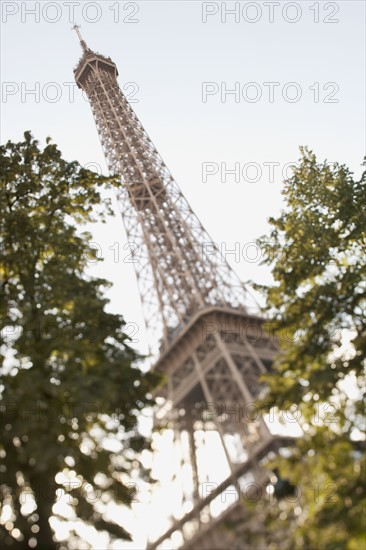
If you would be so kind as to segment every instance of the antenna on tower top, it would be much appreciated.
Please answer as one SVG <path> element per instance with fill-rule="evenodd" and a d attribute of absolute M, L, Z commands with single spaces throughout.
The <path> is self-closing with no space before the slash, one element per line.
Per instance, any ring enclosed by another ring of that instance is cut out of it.
<path fill-rule="evenodd" d="M 79 28 L 80 30 L 80 25 L 75 24 L 72 28 L 72 30 L 75 30 L 77 34 L 81 45 L 84 51 L 88 50 L 88 48 L 85 42 L 82 37 Z"/>

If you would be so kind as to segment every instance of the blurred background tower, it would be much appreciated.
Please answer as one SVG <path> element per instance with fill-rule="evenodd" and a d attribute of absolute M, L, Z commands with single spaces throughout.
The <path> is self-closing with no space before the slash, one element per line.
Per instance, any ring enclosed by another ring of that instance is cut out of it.
<path fill-rule="evenodd" d="M 174 433 L 173 445 L 183 448 L 181 467 L 188 465 L 191 480 L 180 488 L 181 510 L 178 517 L 170 517 L 170 526 L 159 538 L 150 544 L 149 548 L 174 548 L 179 547 L 197 549 L 247 548 L 245 538 L 224 528 L 225 523 L 242 517 L 242 488 L 266 484 L 267 476 L 260 463 L 270 452 L 277 451 L 284 440 L 273 436 L 261 416 L 253 414 L 253 404 L 262 388 L 257 378 L 269 369 L 276 351 L 276 343 L 266 329 L 264 320 L 252 313 L 248 294 L 232 270 L 222 258 L 209 236 L 193 212 L 118 85 L 118 70 L 112 60 L 89 49 L 75 26 L 84 53 L 74 71 L 76 83 L 88 96 L 110 173 L 121 177 L 121 184 L 117 191 L 117 199 L 129 241 L 136 245 L 138 263 L 134 263 L 148 332 L 155 347 L 155 360 L 153 368 L 163 373 L 165 382 L 156 393 L 160 406 L 155 415 L 156 423 Z M 207 433 L 214 433 L 226 465 L 224 478 L 214 480 L 199 455 Z"/>

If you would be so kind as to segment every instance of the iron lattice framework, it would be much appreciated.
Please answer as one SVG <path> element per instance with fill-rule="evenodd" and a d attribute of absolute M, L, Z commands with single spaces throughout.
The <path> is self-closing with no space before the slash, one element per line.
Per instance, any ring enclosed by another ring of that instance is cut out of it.
<path fill-rule="evenodd" d="M 87 93 L 110 172 L 121 177 L 121 185 L 118 191 L 118 201 L 128 238 L 136 247 L 138 257 L 135 266 L 148 331 L 154 331 L 155 340 L 161 336 L 165 346 L 171 338 L 172 333 L 186 324 L 194 312 L 210 305 L 229 305 L 243 308 L 243 287 L 234 273 L 218 253 L 204 255 L 204 245 L 214 246 L 211 239 L 192 210 L 117 83 L 118 70 L 111 59 L 93 52 L 84 45 L 84 54 L 75 72 L 76 83 Z"/>
<path fill-rule="evenodd" d="M 188 513 L 170 519 L 170 527 L 150 547 L 223 548 L 247 548 L 244 540 L 239 544 L 237 538 L 230 537 L 211 506 L 228 487 L 236 486 L 238 499 L 222 513 L 222 518 L 237 514 L 240 503 L 240 481 L 255 479 L 264 484 L 266 477 L 260 461 L 272 450 L 277 451 L 282 441 L 272 436 L 262 418 L 249 421 L 239 412 L 257 398 L 262 388 L 257 377 L 269 369 L 276 350 L 276 344 L 260 318 L 249 315 L 245 292 L 234 273 L 218 254 L 203 256 L 202 245 L 213 242 L 193 212 L 119 87 L 117 81 L 118 71 L 111 59 L 89 50 L 77 29 L 84 52 L 75 71 L 75 80 L 88 96 L 110 172 L 121 177 L 121 184 L 117 191 L 118 203 L 129 240 L 138 245 L 139 257 L 135 267 L 147 326 L 160 342 L 160 354 L 154 368 L 164 373 L 167 381 L 156 393 L 164 402 L 156 414 L 157 422 L 173 430 L 177 445 L 186 434 L 189 448 L 188 458 L 192 480 L 191 489 L 181 488 L 181 510 L 191 509 Z M 208 495 L 202 493 L 202 484 L 208 481 L 207 473 L 197 459 L 200 434 L 212 431 L 217 434 L 230 474 Z M 235 454 L 231 447 L 235 438 Z"/>

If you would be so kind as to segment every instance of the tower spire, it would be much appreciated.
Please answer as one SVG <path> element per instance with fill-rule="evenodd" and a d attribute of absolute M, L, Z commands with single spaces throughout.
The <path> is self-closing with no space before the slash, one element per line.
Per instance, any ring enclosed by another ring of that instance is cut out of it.
<path fill-rule="evenodd" d="M 79 40 L 84 52 L 88 50 L 88 48 L 85 41 L 83 39 L 79 29 L 80 29 L 80 25 L 75 24 L 72 28 L 72 30 L 75 30 L 79 39 Z"/>

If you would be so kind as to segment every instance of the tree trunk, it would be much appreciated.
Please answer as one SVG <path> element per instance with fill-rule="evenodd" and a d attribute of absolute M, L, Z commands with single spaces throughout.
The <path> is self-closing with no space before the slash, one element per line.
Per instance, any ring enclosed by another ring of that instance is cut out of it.
<path fill-rule="evenodd" d="M 32 478 L 31 483 L 36 499 L 37 508 L 36 513 L 39 517 L 36 523 L 40 529 L 34 536 L 37 540 L 37 550 L 57 550 L 58 546 L 54 539 L 54 532 L 49 524 L 49 520 L 52 515 L 52 508 L 55 501 L 47 488 L 53 486 L 54 484 L 48 484 L 46 479 L 38 476 Z"/>
<path fill-rule="evenodd" d="M 50 526 L 49 521 L 50 514 L 44 511 L 41 507 L 37 507 L 37 512 L 39 516 L 37 523 L 39 527 L 39 532 L 35 535 L 37 539 L 37 550 L 57 550 L 58 546 L 53 537 L 54 533 Z"/>

